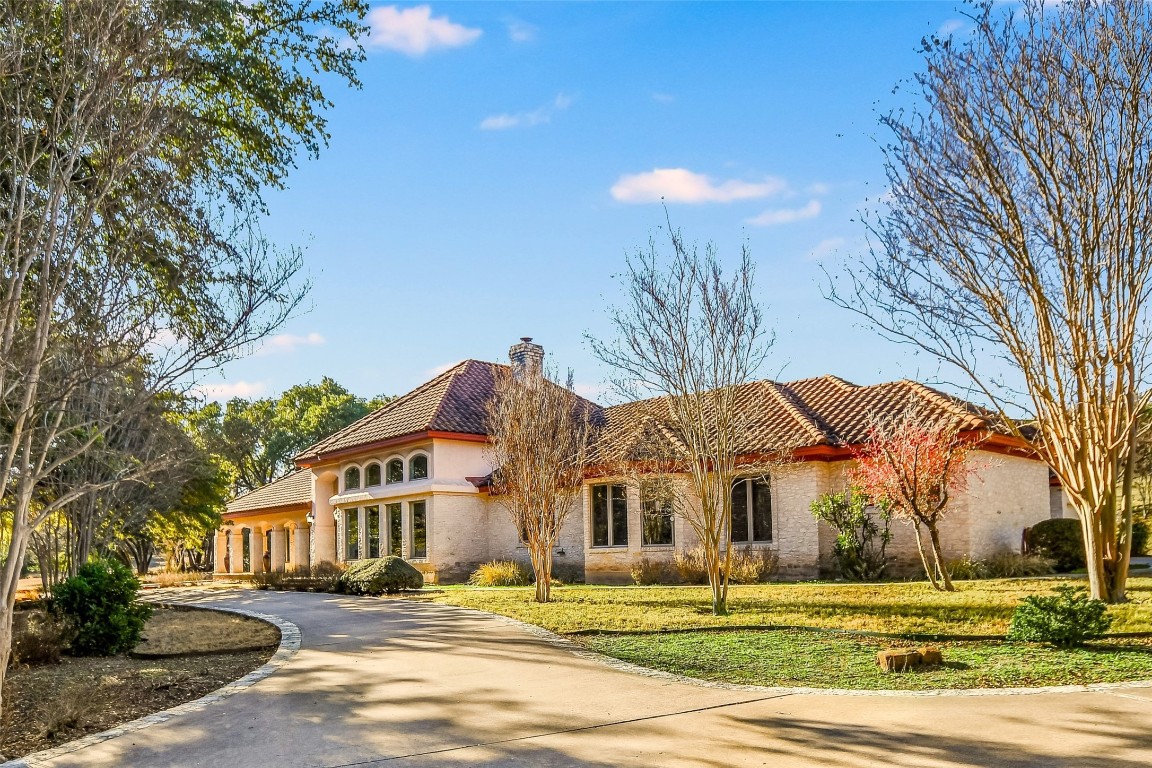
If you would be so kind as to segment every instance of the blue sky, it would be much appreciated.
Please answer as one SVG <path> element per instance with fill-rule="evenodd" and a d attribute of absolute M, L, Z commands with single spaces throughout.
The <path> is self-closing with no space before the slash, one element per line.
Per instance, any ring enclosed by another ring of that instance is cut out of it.
<path fill-rule="evenodd" d="M 501 360 L 519 336 L 533 336 L 562 368 L 573 368 L 581 393 L 610 403 L 605 371 L 588 350 L 583 334 L 609 335 L 605 307 L 620 297 L 618 275 L 626 253 L 644 245 L 663 222 L 660 194 L 688 240 L 715 243 L 722 259 L 733 259 L 746 241 L 757 263 L 759 291 L 778 339 L 764 376 L 787 379 L 830 373 L 864 384 L 906 376 L 931 381 L 942 375 L 934 361 L 883 339 L 822 298 L 823 269 L 859 255 L 864 239 L 858 211 L 884 190 L 877 116 L 909 97 L 892 88 L 917 72 L 919 39 L 936 31 L 964 33 L 955 3 L 813 3 L 584 3 L 373 5 L 362 91 L 332 88 L 331 144 L 318 160 L 302 160 L 286 191 L 271 195 L 267 232 L 279 245 L 302 245 L 313 286 L 308 308 L 253 355 L 204 380 L 211 397 L 268 395 L 327 374 L 361 395 L 403 393 L 461 358 Z"/>

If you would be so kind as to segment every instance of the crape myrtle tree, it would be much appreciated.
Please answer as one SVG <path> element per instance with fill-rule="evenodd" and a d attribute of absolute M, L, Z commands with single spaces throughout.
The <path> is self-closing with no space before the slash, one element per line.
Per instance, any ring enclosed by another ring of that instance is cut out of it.
<path fill-rule="evenodd" d="M 1132 533 L 1134 454 L 1140 414 L 1147 404 L 1150 357 L 1149 292 L 1152 286 L 1152 45 L 1152 5 L 1134 0 L 1049 4 L 1028 0 L 1000 11 L 987 4 L 972 6 L 972 31 L 963 39 L 925 40 L 924 69 L 915 79 L 917 105 L 882 118 L 893 139 L 884 151 L 888 185 L 883 207 L 867 218 L 872 253 L 830 283 L 831 299 L 866 316 L 885 336 L 916 345 L 956 368 L 1005 418 L 1005 424 L 1020 437 L 1030 439 L 1053 470 L 1081 521 L 1092 596 L 1112 603 L 1124 600 Z"/>
<path fill-rule="evenodd" d="M 599 409 L 574 393 L 571 371 L 565 387 L 553 381 L 554 373 L 539 365 L 529 365 L 523 367 L 497 370 L 493 397 L 488 404 L 489 443 L 486 450 L 494 470 L 491 481 L 494 498 L 506 509 L 529 553 L 535 578 L 535 601 L 543 603 L 550 602 L 553 556 L 563 526 L 580 495 L 590 449 L 599 420 Z"/>
<path fill-rule="evenodd" d="M 628 259 L 622 282 L 628 301 L 609 311 L 616 338 L 606 341 L 589 338 L 594 353 L 614 371 L 614 387 L 627 399 L 659 396 L 650 419 L 643 426 L 636 458 L 653 471 L 654 486 L 673 497 L 656 499 L 660 505 L 668 501 L 699 537 L 708 571 L 714 614 L 725 615 L 732 562 L 731 531 L 733 483 L 742 476 L 765 473 L 761 456 L 752 468 L 741 455 L 754 409 L 741 406 L 742 385 L 753 381 L 774 341 L 755 295 L 753 258 L 745 245 L 731 275 L 726 275 L 711 243 L 702 251 L 684 241 L 682 234 L 668 223 L 669 252 L 663 254 L 655 239 Z M 790 451 L 782 448 L 777 455 L 790 456 Z"/>
<path fill-rule="evenodd" d="M 968 460 L 973 445 L 959 436 L 958 425 L 910 405 L 892 416 L 871 418 L 866 440 L 856 454 L 857 463 L 851 472 L 851 480 L 869 499 L 883 506 L 889 514 L 913 527 L 919 554 L 926 574 L 934 588 L 944 591 L 955 590 L 943 554 L 939 525 L 949 511 L 949 502 L 954 494 L 963 491 L 976 467 Z M 932 559 L 931 564 L 926 554 L 922 531 L 927 533 Z"/>
<path fill-rule="evenodd" d="M 39 505 L 36 497 L 44 480 L 100 443 L 112 430 L 152 403 L 156 394 L 195 380 L 197 372 L 238 355 L 282 324 L 302 298 L 299 252 L 281 253 L 259 236 L 255 221 L 263 211 L 262 190 L 281 186 L 300 149 L 314 155 L 327 139 L 323 111 L 329 104 L 316 81 L 319 72 L 356 85 L 354 66 L 364 55 L 355 42 L 365 8 L 361 2 L 269 0 L 261 3 L 122 0 L 21 0 L 0 5 L 0 463 L 0 495 L 9 546 L 0 577 L 0 683 L 10 655 L 13 604 L 30 534 L 47 516 L 104 485 L 84 482 Z M 109 390 L 88 383 L 118 372 L 137 377 L 117 411 L 84 402 Z"/>

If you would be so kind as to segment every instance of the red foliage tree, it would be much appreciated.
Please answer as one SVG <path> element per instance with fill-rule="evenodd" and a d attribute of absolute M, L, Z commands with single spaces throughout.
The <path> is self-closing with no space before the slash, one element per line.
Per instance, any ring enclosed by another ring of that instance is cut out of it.
<path fill-rule="evenodd" d="M 893 516 L 913 526 L 919 553 L 927 575 L 935 589 L 947 591 L 954 590 L 942 553 L 938 525 L 947 513 L 951 494 L 965 489 L 969 477 L 977 469 L 967 460 L 973 444 L 961 439 L 955 422 L 932 417 L 913 406 L 898 415 L 884 419 L 874 419 L 868 429 L 868 440 L 856 454 L 858 463 L 852 472 L 852 481 L 877 503 L 887 505 Z M 924 547 L 921 527 L 928 532 L 935 568 L 930 566 Z"/>

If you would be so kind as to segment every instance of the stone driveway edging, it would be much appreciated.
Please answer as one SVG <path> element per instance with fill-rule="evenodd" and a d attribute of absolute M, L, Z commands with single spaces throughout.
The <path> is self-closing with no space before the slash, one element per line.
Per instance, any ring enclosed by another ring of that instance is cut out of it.
<path fill-rule="evenodd" d="M 536 636 L 579 657 L 625 672 L 700 687 L 737 691 L 790 695 L 867 696 L 886 697 L 974 697 L 1069 693 L 1106 692 L 1115 690 L 1152 688 L 1152 680 L 1076 685 L 1003 688 L 935 689 L 914 691 L 906 690 L 884 690 L 800 687 L 771 687 L 710 681 L 644 667 L 590 650 L 569 639 L 538 626 L 513 618 L 477 609 L 449 606 L 495 618 Z"/>
<path fill-rule="evenodd" d="M 238 608 L 211 607 L 198 609 L 234 613 L 262 620 L 275 625 L 280 630 L 281 638 L 279 646 L 268 662 L 246 675 L 225 685 L 198 699 L 144 716 L 107 730 L 85 736 L 56 747 L 29 754 L 0 764 L 0 768 L 36 768 L 55 758 L 89 747 L 122 735 L 164 722 L 185 714 L 202 710 L 208 706 L 242 691 L 268 677 L 287 663 L 300 650 L 301 638 L 299 627 L 293 623 L 277 616 Z"/>

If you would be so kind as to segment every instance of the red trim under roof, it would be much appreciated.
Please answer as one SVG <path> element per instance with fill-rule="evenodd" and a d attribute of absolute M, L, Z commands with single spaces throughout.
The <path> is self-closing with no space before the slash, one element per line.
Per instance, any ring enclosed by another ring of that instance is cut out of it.
<path fill-rule="evenodd" d="M 325 453 L 321 453 L 314 457 L 305 460 L 297 459 L 296 463 L 299 468 L 309 468 L 348 456 L 362 453 L 415 441 L 429 439 L 445 439 L 469 442 L 488 442 L 488 436 L 479 434 L 436 431 L 421 431 Z"/>
<path fill-rule="evenodd" d="M 234 512 L 226 512 L 222 515 L 222 519 L 227 520 L 236 518 L 258 516 L 273 514 L 280 514 L 298 511 L 311 512 L 311 502 L 303 502 L 299 503 L 281 504 L 272 506 L 255 508 Z"/>

